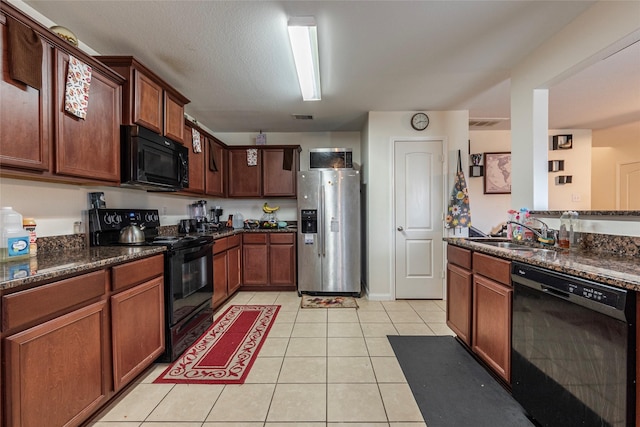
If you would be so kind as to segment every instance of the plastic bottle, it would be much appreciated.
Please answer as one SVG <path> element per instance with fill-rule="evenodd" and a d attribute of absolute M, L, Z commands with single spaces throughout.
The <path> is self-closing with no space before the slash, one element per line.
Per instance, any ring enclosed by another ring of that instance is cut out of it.
<path fill-rule="evenodd" d="M 560 218 L 560 227 L 558 235 L 558 246 L 562 248 L 570 248 L 575 245 L 574 234 L 574 229 L 575 223 L 578 218 L 578 213 L 574 211 L 564 211 Z"/>
<path fill-rule="evenodd" d="M 29 234 L 29 255 L 33 257 L 37 255 L 37 244 L 36 225 L 36 221 L 32 218 L 23 218 L 23 227 Z"/>
<path fill-rule="evenodd" d="M 10 207 L 2 207 L 0 210 L 0 262 L 27 259 L 29 256 L 29 233 L 23 229 L 22 216 Z"/>

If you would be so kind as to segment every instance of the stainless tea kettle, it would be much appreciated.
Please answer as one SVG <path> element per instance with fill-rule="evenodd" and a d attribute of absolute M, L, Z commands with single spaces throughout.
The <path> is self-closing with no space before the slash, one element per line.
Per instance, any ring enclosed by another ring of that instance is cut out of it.
<path fill-rule="evenodd" d="M 119 236 L 119 242 L 124 244 L 139 243 L 143 243 L 145 240 L 145 235 L 143 231 L 145 225 L 139 226 L 132 224 L 121 229 Z"/>

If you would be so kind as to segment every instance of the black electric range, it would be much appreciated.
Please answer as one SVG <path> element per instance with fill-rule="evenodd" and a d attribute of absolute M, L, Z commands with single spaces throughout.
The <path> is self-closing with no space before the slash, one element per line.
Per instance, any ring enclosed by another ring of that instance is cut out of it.
<path fill-rule="evenodd" d="M 161 245 L 168 247 L 165 252 L 164 287 L 165 323 L 165 340 L 166 350 L 159 360 L 167 362 L 173 361 L 213 324 L 213 237 L 209 235 L 195 234 L 168 236 L 159 235 L 160 220 L 157 210 L 133 209 L 92 209 L 88 211 L 89 236 L 90 246 L 112 246 L 116 245 L 137 246 Z M 131 224 L 142 227 L 145 237 L 143 243 L 119 243 L 120 230 Z"/>
<path fill-rule="evenodd" d="M 88 211 L 89 235 L 90 246 L 137 246 L 162 245 L 175 250 L 183 248 L 199 246 L 213 242 L 213 236 L 201 234 L 180 234 L 171 236 L 159 235 L 160 220 L 158 210 L 152 209 L 92 209 Z M 144 242 L 134 243 L 119 243 L 120 232 L 123 228 L 133 224 L 142 227 L 145 237 Z"/>

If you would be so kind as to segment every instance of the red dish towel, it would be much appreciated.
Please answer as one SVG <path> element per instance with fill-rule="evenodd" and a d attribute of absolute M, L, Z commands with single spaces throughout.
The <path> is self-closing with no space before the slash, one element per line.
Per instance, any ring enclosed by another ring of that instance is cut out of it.
<path fill-rule="evenodd" d="M 37 33 L 29 27 L 10 17 L 7 17 L 8 33 L 9 67 L 9 74 L 12 79 L 22 82 L 36 89 L 40 90 L 42 86 L 42 60 L 43 48 L 40 38 Z"/>

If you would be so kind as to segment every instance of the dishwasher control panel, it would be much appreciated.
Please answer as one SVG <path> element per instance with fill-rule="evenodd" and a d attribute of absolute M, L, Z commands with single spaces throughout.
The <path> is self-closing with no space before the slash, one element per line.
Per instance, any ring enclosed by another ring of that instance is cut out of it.
<path fill-rule="evenodd" d="M 568 298 L 574 295 L 586 299 L 617 309 L 624 309 L 627 291 L 606 285 L 556 272 L 535 267 L 518 263 L 513 263 L 512 270 L 512 280 L 529 286 L 538 288 L 542 291 L 552 293 L 559 297 L 563 297 Z"/>

